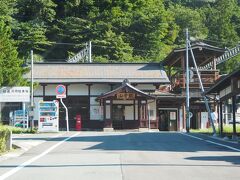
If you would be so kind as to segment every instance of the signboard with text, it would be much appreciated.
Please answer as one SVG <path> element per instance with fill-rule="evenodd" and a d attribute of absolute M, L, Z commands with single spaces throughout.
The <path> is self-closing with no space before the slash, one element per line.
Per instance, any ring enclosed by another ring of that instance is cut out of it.
<path fill-rule="evenodd" d="M 135 98 L 135 93 L 119 93 L 115 96 L 117 96 L 117 99 L 122 100 L 134 100 Z"/>
<path fill-rule="evenodd" d="M 2 87 L 0 90 L 0 102 L 30 102 L 30 87 L 27 87 L 23 86 L 25 87 Z"/>

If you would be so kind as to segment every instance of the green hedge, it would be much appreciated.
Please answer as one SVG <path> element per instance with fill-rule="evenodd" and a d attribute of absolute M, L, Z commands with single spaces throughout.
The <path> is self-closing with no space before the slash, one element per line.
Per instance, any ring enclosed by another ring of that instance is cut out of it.
<path fill-rule="evenodd" d="M 233 132 L 233 126 L 231 125 L 224 125 L 223 128 L 223 134 L 226 136 L 231 136 Z M 206 129 L 191 129 L 190 132 L 197 133 L 212 134 L 213 132 L 212 128 L 208 128 Z M 240 136 L 240 126 L 238 123 L 236 126 L 236 131 L 238 136 Z M 218 135 L 220 132 L 219 127 L 216 127 L 216 131 Z"/>
<path fill-rule="evenodd" d="M 36 129 L 32 129 L 28 128 L 29 129 L 24 129 L 19 127 L 15 127 L 10 126 L 6 127 L 11 131 L 12 131 L 13 134 L 30 133 L 35 133 L 38 131 Z"/>
<path fill-rule="evenodd" d="M 0 125 L 0 153 L 6 152 L 7 151 L 7 147 L 6 143 L 7 141 L 10 137 L 10 131 L 7 127 L 3 126 Z"/>

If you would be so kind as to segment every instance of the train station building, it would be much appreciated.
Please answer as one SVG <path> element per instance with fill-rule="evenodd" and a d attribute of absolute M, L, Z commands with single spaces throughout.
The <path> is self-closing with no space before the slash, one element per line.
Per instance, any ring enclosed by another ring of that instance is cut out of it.
<path fill-rule="evenodd" d="M 176 48 L 162 62 L 156 63 L 56 63 L 34 63 L 34 82 L 38 83 L 37 87 L 34 91 L 34 101 L 35 107 L 34 120 L 37 122 L 39 118 L 37 105 L 39 101 L 49 101 L 56 100 L 56 94 L 55 90 L 57 85 L 62 84 L 66 86 L 66 97 L 64 101 L 69 111 L 69 124 L 70 130 L 74 130 L 75 126 L 75 117 L 80 114 L 82 118 L 82 128 L 87 130 L 94 129 L 98 130 L 101 129 L 142 129 L 146 128 L 164 131 L 179 131 L 186 130 L 186 110 L 185 105 L 186 97 L 185 48 Z M 219 71 L 216 67 L 215 59 L 225 53 L 225 49 L 218 48 L 201 42 L 197 42 L 192 45 L 192 49 L 198 66 L 202 83 L 206 91 L 216 83 L 220 77 Z M 190 74 L 190 110 L 193 115 L 190 122 L 190 128 L 195 129 L 208 127 L 208 113 L 204 104 L 203 98 L 196 69 L 191 56 L 189 60 Z M 59 113 L 59 128 L 63 130 L 66 128 L 64 107 L 60 106 Z M 217 112 L 217 102 L 216 95 L 209 95 L 209 103 L 212 110 Z M 212 69 L 200 69 L 209 63 L 212 65 Z M 25 76 L 30 80 L 30 73 Z"/>
<path fill-rule="evenodd" d="M 170 82 L 168 77 L 160 63 L 117 63 L 113 64 L 105 63 L 87 63 L 83 64 L 69 63 L 36 63 L 34 66 L 34 82 L 38 82 L 38 86 L 34 91 L 34 104 L 37 106 L 39 101 L 48 101 L 57 99 L 55 89 L 58 84 L 62 84 L 66 86 L 66 91 L 67 97 L 63 100 L 69 111 L 69 121 L 70 129 L 75 129 L 75 119 L 76 115 L 80 114 L 82 118 L 82 123 L 83 129 L 135 129 L 144 128 L 159 129 L 167 131 L 170 130 L 176 131 L 181 129 L 182 114 L 183 114 L 181 106 L 185 98 L 166 92 Z M 59 122 L 60 129 L 65 129 L 65 113 L 64 108 L 60 106 L 59 115 Z M 37 121 L 38 117 L 37 107 L 35 107 L 34 120 Z M 159 121 L 159 117 L 162 117 L 162 122 Z"/>

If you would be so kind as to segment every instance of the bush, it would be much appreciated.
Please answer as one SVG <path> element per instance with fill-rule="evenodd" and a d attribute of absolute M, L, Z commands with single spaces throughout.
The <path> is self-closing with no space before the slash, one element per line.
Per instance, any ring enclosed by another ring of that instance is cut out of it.
<path fill-rule="evenodd" d="M 30 133 L 35 133 L 38 131 L 36 129 L 32 129 L 28 128 L 29 129 L 24 129 L 19 127 L 15 127 L 10 126 L 6 127 L 11 131 L 12 131 L 13 134 Z"/>
<path fill-rule="evenodd" d="M 197 133 L 211 134 L 213 133 L 213 129 L 211 128 L 208 128 L 204 129 L 191 129 L 190 132 Z M 233 130 L 233 126 L 231 125 L 224 125 L 223 128 L 223 134 L 227 136 L 232 136 Z M 239 136 L 240 134 L 240 126 L 238 123 L 236 126 L 236 131 Z M 219 134 L 220 134 L 220 131 L 219 127 L 216 127 L 216 133 Z"/>
<path fill-rule="evenodd" d="M 6 152 L 7 150 L 7 142 L 10 137 L 10 130 L 5 126 L 1 126 L 0 124 L 0 153 Z"/>

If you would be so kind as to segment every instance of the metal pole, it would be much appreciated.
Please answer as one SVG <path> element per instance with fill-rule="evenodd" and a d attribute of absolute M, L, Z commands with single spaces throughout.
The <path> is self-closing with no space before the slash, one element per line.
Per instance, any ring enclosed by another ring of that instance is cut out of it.
<path fill-rule="evenodd" d="M 69 127 L 68 114 L 68 110 L 65 104 L 63 102 L 61 97 L 60 100 L 60 101 L 64 107 L 66 111 L 66 124 L 67 132 L 69 132 Z"/>
<path fill-rule="evenodd" d="M 34 82 L 33 75 L 33 50 L 31 50 L 31 110 L 32 112 L 34 107 L 33 96 L 33 86 Z M 34 125 L 34 116 L 30 117 L 32 118 L 31 121 L 31 129 L 33 129 Z M 33 116 L 33 113 L 32 114 Z"/>
<path fill-rule="evenodd" d="M 220 137 L 224 136 L 223 135 L 223 115 L 222 106 L 222 102 L 221 99 L 219 103 L 221 104 L 219 104 L 220 108 L 219 106 L 220 111 L 219 115 L 220 121 Z"/>
<path fill-rule="evenodd" d="M 91 41 L 89 41 L 89 48 L 88 46 L 89 50 L 88 53 L 89 51 L 89 59 L 88 57 L 89 63 L 92 63 L 92 48 Z"/>
<path fill-rule="evenodd" d="M 187 111 L 186 118 L 186 129 L 188 133 L 190 128 L 189 126 L 190 124 L 190 118 L 189 114 L 190 106 L 189 108 L 190 104 L 189 101 L 190 97 L 189 92 L 189 63 L 188 48 L 188 43 L 189 39 L 188 34 L 188 28 L 186 28 L 186 113 Z"/>
<path fill-rule="evenodd" d="M 150 125 L 150 106 L 151 105 L 147 104 L 148 110 L 148 126 L 149 132 L 151 128 Z"/>
<path fill-rule="evenodd" d="M 232 139 L 235 140 L 237 139 L 236 124 L 236 95 L 233 95 L 232 98 L 232 113 L 233 117 L 232 115 L 233 119 L 232 117 L 233 121 L 233 132 Z"/>
<path fill-rule="evenodd" d="M 195 57 L 192 50 L 190 42 L 187 44 L 189 44 L 189 48 L 191 53 L 194 65 L 194 66 L 196 70 L 200 85 L 202 93 L 202 95 L 204 99 L 205 105 L 208 112 L 208 115 L 213 129 L 213 133 L 214 137 L 216 135 L 216 131 L 213 120 L 211 115 L 211 111 L 209 106 L 208 101 L 205 95 L 205 90 L 204 90 L 201 78 L 196 62 Z"/>

